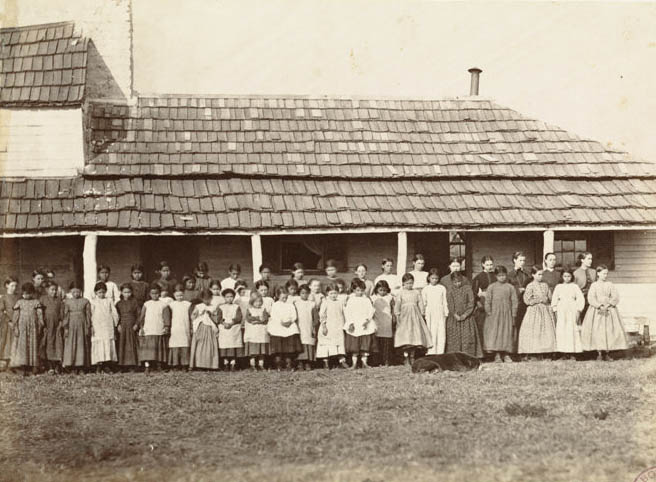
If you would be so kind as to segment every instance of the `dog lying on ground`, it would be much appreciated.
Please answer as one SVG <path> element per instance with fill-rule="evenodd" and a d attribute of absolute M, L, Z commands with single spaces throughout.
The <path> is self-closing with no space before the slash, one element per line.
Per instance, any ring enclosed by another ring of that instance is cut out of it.
<path fill-rule="evenodd" d="M 435 355 L 428 355 L 418 359 L 413 363 L 412 368 L 413 373 L 417 373 L 437 371 L 466 371 L 479 369 L 481 365 L 481 360 L 465 353 L 457 352 Z"/>

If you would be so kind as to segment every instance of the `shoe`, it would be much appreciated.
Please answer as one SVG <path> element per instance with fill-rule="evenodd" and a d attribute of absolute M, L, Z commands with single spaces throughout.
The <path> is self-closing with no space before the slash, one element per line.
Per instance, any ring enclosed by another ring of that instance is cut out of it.
<path fill-rule="evenodd" d="M 604 355 L 600 352 L 599 352 L 597 357 L 596 360 L 599 361 L 603 361 L 604 359 Z"/>
<path fill-rule="evenodd" d="M 502 361 L 502 359 L 499 353 L 498 352 L 495 354 L 494 363 L 501 363 Z"/>
<path fill-rule="evenodd" d="M 503 362 L 506 363 L 513 363 L 513 362 L 512 358 L 508 355 L 507 355 L 503 357 Z"/>
<path fill-rule="evenodd" d="M 344 361 L 340 361 L 339 364 L 340 367 L 344 369 L 348 369 L 349 368 L 348 364 Z"/>
<path fill-rule="evenodd" d="M 46 372 L 50 375 L 51 375 L 55 374 L 55 370 L 51 368 L 52 369 L 50 369 Z"/>

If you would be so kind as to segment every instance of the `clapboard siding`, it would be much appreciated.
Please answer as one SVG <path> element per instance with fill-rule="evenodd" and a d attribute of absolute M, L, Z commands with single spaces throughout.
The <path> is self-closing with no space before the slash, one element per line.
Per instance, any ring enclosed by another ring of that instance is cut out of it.
<path fill-rule="evenodd" d="M 610 277 L 613 282 L 618 283 L 656 283 L 656 231 L 617 231 L 615 234 L 615 269 Z"/>
<path fill-rule="evenodd" d="M 74 176 L 84 167 L 82 113 L 80 107 L 71 109 L 44 109 L 20 110 L 0 109 L 0 177 L 19 176 L 39 177 Z"/>

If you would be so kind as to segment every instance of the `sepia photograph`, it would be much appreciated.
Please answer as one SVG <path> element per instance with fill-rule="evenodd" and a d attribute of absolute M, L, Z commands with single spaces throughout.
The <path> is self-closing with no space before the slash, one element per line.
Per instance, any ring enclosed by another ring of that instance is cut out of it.
<path fill-rule="evenodd" d="M 344 481 L 646 482 L 656 480 L 656 257 L 656 1 L 221 0 L 0 0 L 0 481 Z"/>

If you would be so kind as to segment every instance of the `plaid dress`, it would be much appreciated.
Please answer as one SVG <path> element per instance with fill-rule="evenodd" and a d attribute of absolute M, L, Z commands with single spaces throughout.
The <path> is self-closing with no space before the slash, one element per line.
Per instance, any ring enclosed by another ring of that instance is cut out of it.
<path fill-rule="evenodd" d="M 481 359 L 483 356 L 483 350 L 477 324 L 473 314 L 475 306 L 474 295 L 470 286 L 464 283 L 459 287 L 455 287 L 452 283 L 447 291 L 447 302 L 449 313 L 446 322 L 446 353 L 462 352 Z M 459 315 L 465 319 L 457 321 L 454 315 Z"/>

